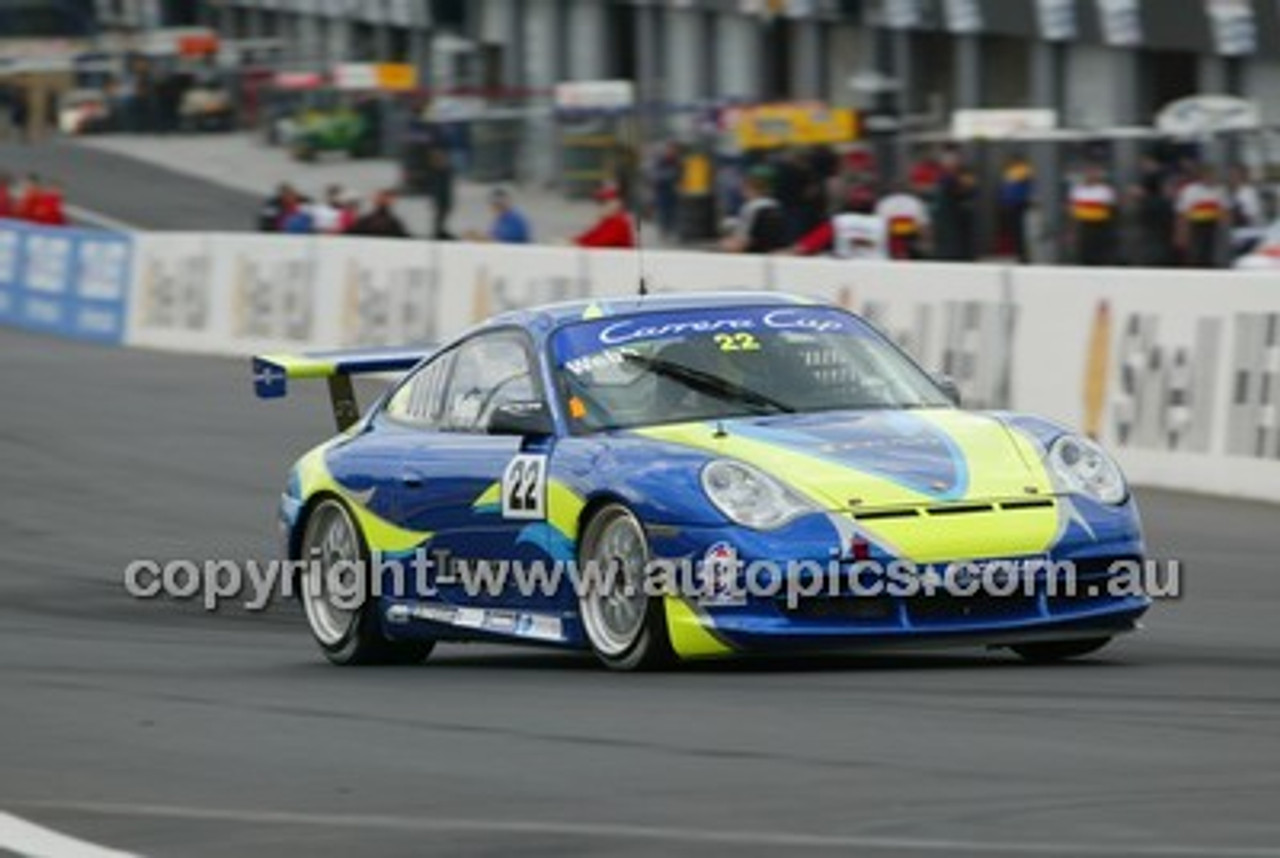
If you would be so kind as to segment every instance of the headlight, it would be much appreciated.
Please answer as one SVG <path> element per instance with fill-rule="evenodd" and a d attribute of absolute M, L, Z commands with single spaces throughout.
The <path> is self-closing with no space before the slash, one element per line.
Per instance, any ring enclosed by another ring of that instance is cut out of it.
<path fill-rule="evenodd" d="M 1057 439 L 1049 448 L 1047 460 L 1050 470 L 1062 488 L 1071 492 L 1085 495 L 1103 503 L 1114 505 L 1123 502 L 1129 493 L 1120 469 L 1105 451 L 1096 443 L 1080 436 L 1066 435 Z"/>
<path fill-rule="evenodd" d="M 738 461 L 721 459 L 713 461 L 704 467 L 701 476 L 702 487 L 711 501 L 726 517 L 738 524 L 755 529 L 775 529 L 813 509 L 812 505 L 774 478 L 753 467 Z"/>

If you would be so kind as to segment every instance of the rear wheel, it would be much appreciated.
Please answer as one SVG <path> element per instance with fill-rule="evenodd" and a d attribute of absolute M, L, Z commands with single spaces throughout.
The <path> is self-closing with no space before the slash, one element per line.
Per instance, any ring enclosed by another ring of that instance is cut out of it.
<path fill-rule="evenodd" d="M 598 511 L 587 524 L 580 545 L 579 560 L 583 570 L 593 563 L 599 570 L 592 591 L 579 595 L 579 612 L 586 635 L 596 656 L 608 667 L 618 670 L 640 670 L 660 668 L 674 659 L 668 636 L 662 598 L 646 596 L 644 584 L 650 557 L 647 538 L 639 521 L 625 506 L 610 503 Z"/>
<path fill-rule="evenodd" d="M 390 641 L 382 635 L 377 599 L 368 595 L 368 578 L 361 580 L 355 576 L 369 575 L 368 552 L 361 534 L 346 506 L 335 498 L 320 501 L 308 518 L 303 538 L 301 558 L 310 562 L 300 581 L 300 594 L 311 632 L 328 659 L 338 665 L 418 663 L 425 659 L 435 645 L 433 641 Z M 358 605 L 354 599 L 352 590 L 364 598 Z"/>
<path fill-rule="evenodd" d="M 1087 655 L 1103 648 L 1112 640 L 1108 637 L 1099 638 L 1023 644 L 1012 646 L 1011 649 L 1022 658 L 1033 663 L 1049 663 L 1058 662 Z"/>

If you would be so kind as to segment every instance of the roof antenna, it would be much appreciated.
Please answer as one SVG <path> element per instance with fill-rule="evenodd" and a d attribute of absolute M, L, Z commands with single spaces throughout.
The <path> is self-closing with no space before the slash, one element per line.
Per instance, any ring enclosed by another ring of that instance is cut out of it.
<path fill-rule="evenodd" d="M 637 253 L 638 295 L 643 298 L 649 294 L 646 270 L 643 224 L 639 190 L 641 183 L 639 178 L 643 168 L 645 154 L 643 150 L 644 135 L 643 131 L 644 113 L 648 108 L 641 79 L 637 77 L 634 82 L 636 104 L 629 130 L 634 154 L 629 205 L 634 223 Z"/>

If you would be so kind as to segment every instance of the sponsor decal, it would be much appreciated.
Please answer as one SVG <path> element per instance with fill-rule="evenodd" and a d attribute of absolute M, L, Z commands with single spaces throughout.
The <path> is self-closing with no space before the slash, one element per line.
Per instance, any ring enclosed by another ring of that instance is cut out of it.
<path fill-rule="evenodd" d="M 1280 313 L 1255 313 L 1235 315 L 1235 344 L 1231 364 L 1232 386 L 1227 415 L 1227 452 L 1233 455 L 1280 460 Z"/>
<path fill-rule="evenodd" d="M 293 258 L 264 260 L 241 254 L 237 261 L 237 276 L 233 285 L 232 306 L 232 336 L 236 339 L 288 340 L 303 343 L 312 342 L 314 335 L 314 305 L 313 262 L 308 258 Z"/>
<path fill-rule="evenodd" d="M 168 257 L 150 256 L 143 260 L 140 291 L 141 310 L 140 318 L 143 327 L 161 330 L 203 332 L 209 327 L 211 315 L 211 260 L 207 253 L 202 251 L 192 254 Z"/>
<path fill-rule="evenodd" d="M 849 325 L 838 315 L 802 308 L 783 308 L 756 315 L 745 315 L 734 317 L 710 317 L 681 319 L 660 323 L 638 319 L 621 320 L 600 329 L 598 337 L 601 344 L 618 345 L 636 341 L 682 337 L 692 334 L 712 334 L 759 330 L 795 330 L 816 333 L 827 333 L 849 329 Z"/>
<path fill-rule="evenodd" d="M 547 455 L 523 454 L 513 458 L 505 470 L 502 481 L 502 514 L 504 518 L 522 520 L 541 520 L 546 518 L 547 472 Z"/>
<path fill-rule="evenodd" d="M 710 546 L 704 554 L 699 569 L 699 603 L 703 605 L 714 605 L 719 606 L 740 604 L 744 603 L 745 595 L 739 581 L 740 562 L 737 551 L 731 544 L 725 541 L 719 541 Z"/>
<path fill-rule="evenodd" d="M 133 240 L 126 235 L 62 228 L 48 228 L 16 223 L 0 224 L 0 321 L 66 337 L 118 344 L 123 340 L 133 253 Z"/>
<path fill-rule="evenodd" d="M 367 264 L 354 256 L 347 261 L 343 293 L 342 340 L 344 346 L 386 346 L 417 342 L 437 342 L 442 337 L 437 323 L 440 292 L 438 269 L 424 265 L 408 265 L 389 269 Z"/>
<path fill-rule="evenodd" d="M 1156 449 L 1208 452 L 1215 417 L 1213 403 L 1225 325 L 1221 318 L 1201 317 L 1196 322 L 1192 341 L 1173 341 L 1162 335 L 1159 315 L 1151 313 L 1134 313 L 1125 317 L 1113 360 L 1112 427 L 1117 445 Z"/>

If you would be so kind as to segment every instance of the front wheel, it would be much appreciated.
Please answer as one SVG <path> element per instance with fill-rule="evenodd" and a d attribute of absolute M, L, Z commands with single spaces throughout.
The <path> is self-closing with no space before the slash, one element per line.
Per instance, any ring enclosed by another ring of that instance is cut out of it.
<path fill-rule="evenodd" d="M 1023 659 L 1033 663 L 1053 663 L 1083 656 L 1098 651 L 1110 643 L 1111 637 L 1034 643 L 1015 645 L 1010 648 Z"/>
<path fill-rule="evenodd" d="M 639 521 L 627 508 L 619 504 L 609 504 L 598 511 L 587 524 L 580 545 L 579 558 L 582 571 L 593 569 L 585 580 L 593 586 L 579 594 L 579 612 L 585 633 L 597 658 L 610 668 L 623 671 L 654 669 L 668 665 L 673 660 L 662 597 L 649 597 L 645 591 L 645 578 L 650 557 L 647 538 Z"/>
<path fill-rule="evenodd" d="M 340 665 L 390 664 L 409 664 L 422 662 L 433 649 L 434 641 L 391 641 L 382 635 L 377 599 L 368 593 L 369 573 L 368 552 L 361 534 L 345 505 L 337 499 L 328 498 L 318 504 L 308 518 L 302 544 L 301 558 L 309 563 L 300 580 L 300 594 L 312 635 L 330 662 Z"/>

